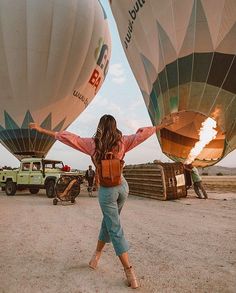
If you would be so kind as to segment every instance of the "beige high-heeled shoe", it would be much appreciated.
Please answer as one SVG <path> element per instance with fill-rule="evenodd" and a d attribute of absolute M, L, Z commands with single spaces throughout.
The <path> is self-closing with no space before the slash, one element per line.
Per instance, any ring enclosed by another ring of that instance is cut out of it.
<path fill-rule="evenodd" d="M 130 268 L 125 268 L 124 270 L 127 278 L 128 284 L 129 287 L 130 285 L 132 289 L 135 289 L 139 287 L 140 286 L 136 276 L 135 273 L 135 272 L 132 266 L 128 267 Z"/>
<path fill-rule="evenodd" d="M 98 262 L 100 258 L 101 254 L 101 251 L 95 251 L 89 263 L 89 267 L 95 270 L 97 268 Z"/>

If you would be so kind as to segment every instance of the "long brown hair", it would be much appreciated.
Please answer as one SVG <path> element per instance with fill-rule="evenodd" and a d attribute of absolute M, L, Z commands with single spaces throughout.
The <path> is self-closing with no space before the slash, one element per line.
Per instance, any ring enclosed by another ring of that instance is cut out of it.
<path fill-rule="evenodd" d="M 98 124 L 97 130 L 94 136 L 95 146 L 95 152 L 93 157 L 94 157 L 96 163 L 100 163 L 103 158 L 104 160 L 104 157 L 107 152 L 114 151 L 119 151 L 119 144 L 121 140 L 122 136 L 122 132 L 118 129 L 117 130 L 117 126 L 115 118 L 111 115 L 103 115 L 100 119 L 99 123 Z"/>

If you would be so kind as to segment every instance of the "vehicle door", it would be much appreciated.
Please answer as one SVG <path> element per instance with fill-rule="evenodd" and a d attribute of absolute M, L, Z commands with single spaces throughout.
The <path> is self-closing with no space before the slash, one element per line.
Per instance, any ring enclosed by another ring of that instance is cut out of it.
<path fill-rule="evenodd" d="M 32 162 L 32 166 L 30 174 L 29 184 L 32 185 L 40 185 L 42 184 L 42 180 L 43 176 L 42 175 L 42 163 L 40 162 Z"/>
<path fill-rule="evenodd" d="M 21 167 L 18 174 L 17 175 L 17 184 L 20 185 L 27 185 L 29 184 L 30 172 L 30 163 L 26 162 L 25 162 L 21 164 Z"/>

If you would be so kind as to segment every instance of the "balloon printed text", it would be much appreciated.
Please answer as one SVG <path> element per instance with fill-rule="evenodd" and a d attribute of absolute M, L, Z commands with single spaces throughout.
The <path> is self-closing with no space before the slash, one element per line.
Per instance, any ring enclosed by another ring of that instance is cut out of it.
<path fill-rule="evenodd" d="M 135 4 L 133 8 L 134 9 L 129 10 L 129 14 L 131 18 L 128 23 L 128 31 L 125 38 L 124 42 L 126 50 L 127 48 L 128 50 L 128 45 L 130 42 L 132 37 L 133 27 L 134 22 L 136 19 L 138 13 L 145 3 L 145 0 L 137 0 Z"/>

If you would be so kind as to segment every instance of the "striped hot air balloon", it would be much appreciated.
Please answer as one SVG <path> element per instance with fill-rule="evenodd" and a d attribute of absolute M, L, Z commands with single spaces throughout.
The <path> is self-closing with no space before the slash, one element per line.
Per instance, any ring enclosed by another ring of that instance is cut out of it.
<path fill-rule="evenodd" d="M 117 25 L 123 47 L 140 88 L 153 124 L 158 124 L 165 116 L 178 114 L 180 121 L 162 130 L 158 136 L 163 152 L 173 160 L 184 161 L 199 138 L 199 130 L 203 121 L 210 117 L 217 122 L 217 134 L 213 140 L 205 146 L 195 160 L 195 165 L 202 166 L 213 165 L 236 148 L 236 8 L 236 0 L 136 0 L 131 1 L 121 0 L 114 0 L 110 3 Z"/>
<path fill-rule="evenodd" d="M 107 74 L 111 50 L 111 43 L 106 14 L 99 1 L 95 0 L 10 0 L 0 0 L 0 140 L 3 145 L 18 158 L 30 155 L 43 156 L 49 151 L 55 140 L 49 137 L 28 129 L 29 122 L 37 122 L 43 127 L 57 131 L 67 128 L 89 104 L 99 90 Z"/>

